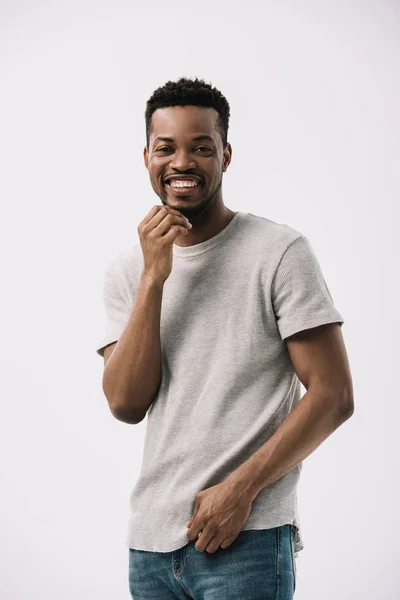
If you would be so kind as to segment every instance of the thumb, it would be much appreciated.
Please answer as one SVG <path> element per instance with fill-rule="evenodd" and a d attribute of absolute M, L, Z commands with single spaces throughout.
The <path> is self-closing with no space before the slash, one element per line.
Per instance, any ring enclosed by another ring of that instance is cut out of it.
<path fill-rule="evenodd" d="M 187 527 L 190 527 L 198 511 L 200 504 L 200 499 L 198 495 L 195 500 L 195 505 L 193 511 L 193 513 L 188 522 L 186 523 Z"/>

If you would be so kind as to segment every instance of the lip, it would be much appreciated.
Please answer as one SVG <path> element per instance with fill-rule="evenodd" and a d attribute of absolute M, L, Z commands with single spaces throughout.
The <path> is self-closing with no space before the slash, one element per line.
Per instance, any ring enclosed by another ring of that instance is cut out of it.
<path fill-rule="evenodd" d="M 196 180 L 198 181 L 197 185 L 187 189 L 181 188 L 176 188 L 172 187 L 169 183 L 165 183 L 165 185 L 174 195 L 179 196 L 185 196 L 192 195 L 198 191 L 202 184 L 201 180 L 197 179 Z M 188 178 L 181 178 L 182 180 L 185 179 L 190 179 Z M 178 178 L 171 178 L 174 179 L 180 179 Z M 195 178 L 190 178 L 193 179 Z"/>
<path fill-rule="evenodd" d="M 184 180 L 192 180 L 194 179 L 200 181 L 203 179 L 198 175 L 194 173 L 190 174 L 191 173 L 182 174 L 184 173 L 180 174 L 174 174 L 168 175 L 164 177 L 164 182 L 171 179 Z"/>

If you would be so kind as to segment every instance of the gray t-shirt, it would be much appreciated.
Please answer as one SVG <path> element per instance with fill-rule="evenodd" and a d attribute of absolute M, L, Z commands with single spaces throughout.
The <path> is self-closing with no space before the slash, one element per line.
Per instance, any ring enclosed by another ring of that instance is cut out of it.
<path fill-rule="evenodd" d="M 146 415 L 147 423 L 141 470 L 130 496 L 130 515 L 125 546 L 146 551 L 169 552 L 188 544 L 186 523 L 191 515 L 197 493 L 224 480 L 269 439 L 301 398 L 301 388 L 284 339 L 298 331 L 333 322 L 344 322 L 334 303 L 309 240 L 293 228 L 253 214 L 239 211 L 222 231 L 206 241 L 187 247 L 173 246 L 173 264 L 171 273 L 164 285 L 160 327 L 162 363 L 162 376 L 160 388 Z M 105 335 L 95 350 L 103 357 L 103 347 L 118 340 L 128 321 L 143 266 L 142 247 L 138 244 L 119 252 L 108 264 L 105 271 L 104 300 L 107 318 Z M 301 462 L 284 476 L 262 490 L 254 500 L 251 513 L 241 530 L 273 528 L 287 523 L 294 524 L 296 533 L 295 553 L 303 549 L 297 502 L 297 486 L 302 466 Z"/>

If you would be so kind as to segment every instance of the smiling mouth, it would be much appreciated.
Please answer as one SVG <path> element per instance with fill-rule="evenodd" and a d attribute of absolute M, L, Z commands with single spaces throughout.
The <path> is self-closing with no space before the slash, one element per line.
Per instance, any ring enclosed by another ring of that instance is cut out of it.
<path fill-rule="evenodd" d="M 165 186 L 170 190 L 171 190 L 173 194 L 180 196 L 185 195 L 190 195 L 197 191 L 201 186 L 203 182 L 197 181 L 196 181 L 194 186 L 191 182 L 191 184 L 187 186 L 182 185 L 178 186 L 175 186 L 171 185 L 171 182 L 165 182 Z"/>

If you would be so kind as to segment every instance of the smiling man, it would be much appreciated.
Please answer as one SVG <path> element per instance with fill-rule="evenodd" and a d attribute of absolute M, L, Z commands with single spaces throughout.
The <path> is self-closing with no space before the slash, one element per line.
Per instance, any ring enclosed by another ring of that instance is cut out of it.
<path fill-rule="evenodd" d="M 293 598 L 296 581 L 296 558 L 303 545 L 296 495 L 303 460 L 352 415 L 354 409 L 352 380 L 341 328 L 343 318 L 336 308 L 311 245 L 302 232 L 264 217 L 226 207 L 222 195 L 222 178 L 232 159 L 232 148 L 228 142 L 229 104 L 220 91 L 201 80 L 182 78 L 157 89 L 147 103 L 144 160 L 153 190 L 162 202 L 149 210 L 138 226 L 140 243 L 120 251 L 105 268 L 104 299 L 107 316 L 106 331 L 96 350 L 104 359 L 103 389 L 113 416 L 123 422 L 136 424 L 148 417 L 141 471 L 130 497 L 131 510 L 126 541 L 129 551 L 129 582 L 132 598 L 162 600 L 185 598 L 200 600 L 204 598 L 265 600 Z M 307 391 L 301 398 L 300 382 Z"/>
<path fill-rule="evenodd" d="M 163 204 L 177 209 L 190 220 L 193 226 L 187 236 L 178 238 L 175 243 L 180 246 L 191 246 L 210 238 L 223 229 L 231 220 L 236 213 L 224 206 L 222 195 L 222 177 L 231 160 L 232 150 L 230 145 L 224 138 L 223 127 L 220 123 L 221 117 L 214 107 L 189 106 L 165 107 L 155 110 L 151 118 L 152 133 L 150 137 L 151 143 L 144 150 L 145 165 L 149 172 L 152 187 L 161 200 Z M 229 110 L 225 105 L 223 116 L 228 120 Z"/>

